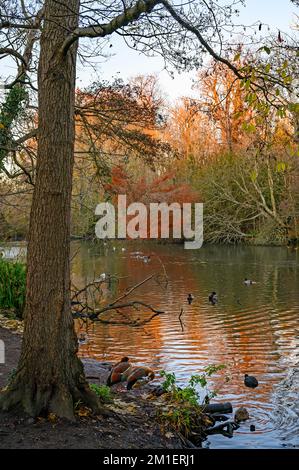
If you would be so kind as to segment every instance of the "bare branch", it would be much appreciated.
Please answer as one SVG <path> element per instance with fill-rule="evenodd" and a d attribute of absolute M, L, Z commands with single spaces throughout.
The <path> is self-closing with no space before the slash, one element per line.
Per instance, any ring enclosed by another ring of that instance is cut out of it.
<path fill-rule="evenodd" d="M 135 308 L 140 305 L 152 311 L 156 314 L 160 314 L 165 313 L 164 311 L 156 309 L 150 305 L 141 301 L 140 301 L 135 300 L 130 302 L 122 304 L 107 305 L 109 306 L 102 308 L 104 309 L 95 310 L 90 316 L 89 314 L 89 319 L 94 320 L 100 315 L 110 310 L 116 310 L 124 308 L 131 307 Z"/>
<path fill-rule="evenodd" d="M 138 320 L 129 321 L 111 320 L 98 319 L 95 321 L 106 324 L 123 325 L 128 325 L 132 327 L 139 327 L 144 325 L 150 322 L 156 317 L 162 313 L 165 313 L 163 312 L 157 312 L 153 314 L 148 318 L 143 320 L 136 319 Z"/>
<path fill-rule="evenodd" d="M 182 332 L 184 332 L 184 324 L 182 320 L 182 318 L 181 318 L 184 313 L 184 311 L 182 307 L 181 309 L 178 319 L 179 317 L 179 321 L 181 325 Z"/>
<path fill-rule="evenodd" d="M 0 48 L 0 55 L 9 55 L 13 56 L 18 59 L 23 63 L 25 67 L 27 67 L 27 63 L 24 57 L 19 53 L 15 50 L 10 48 Z"/>
<path fill-rule="evenodd" d="M 108 36 L 119 29 L 131 23 L 139 18 L 142 14 L 146 13 L 150 13 L 156 5 L 158 5 L 162 1 L 154 0 L 138 0 L 136 4 L 132 7 L 127 9 L 122 13 L 117 16 L 108 23 L 106 24 L 97 24 L 86 27 L 80 27 L 74 30 L 66 39 L 62 47 L 62 54 L 66 54 L 71 45 L 81 37 L 85 37 L 96 38 Z"/>
<path fill-rule="evenodd" d="M 139 287 L 147 282 L 154 277 L 154 274 L 152 274 L 152 275 L 148 277 L 139 283 L 130 288 L 127 289 L 129 290 L 126 290 L 124 294 L 123 294 L 113 302 L 109 304 L 110 307 L 115 305 L 118 302 L 129 295 L 135 290 Z"/>
<path fill-rule="evenodd" d="M 39 29 L 39 26 L 38 26 L 34 24 L 27 24 L 13 23 L 9 21 L 3 21 L 1 22 L 0 23 L 0 30 L 3 29 L 25 29 L 30 30 Z"/>
<path fill-rule="evenodd" d="M 240 79 L 244 78 L 238 69 L 228 60 L 224 58 L 217 54 L 214 50 L 203 37 L 197 28 L 182 18 L 176 11 L 169 3 L 169 2 L 165 0 L 161 0 L 161 2 L 174 19 L 185 29 L 193 33 L 198 39 L 204 48 L 217 62 L 221 62 L 231 69 L 236 75 Z"/>

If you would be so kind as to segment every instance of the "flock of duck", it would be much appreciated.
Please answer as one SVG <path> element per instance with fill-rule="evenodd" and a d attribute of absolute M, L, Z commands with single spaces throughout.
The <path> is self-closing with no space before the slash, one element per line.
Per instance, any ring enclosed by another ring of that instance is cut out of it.
<path fill-rule="evenodd" d="M 139 251 L 135 251 L 137 252 L 131 252 L 130 254 L 132 258 L 138 259 L 144 262 L 145 263 L 149 263 L 151 260 L 151 255 L 145 255 L 141 252 Z M 121 250 L 121 252 L 125 252 L 128 250 L 124 247 L 122 247 Z M 118 249 L 114 246 L 112 246 L 112 249 L 114 252 Z M 103 244 L 106 246 L 107 245 L 107 241 Z"/>

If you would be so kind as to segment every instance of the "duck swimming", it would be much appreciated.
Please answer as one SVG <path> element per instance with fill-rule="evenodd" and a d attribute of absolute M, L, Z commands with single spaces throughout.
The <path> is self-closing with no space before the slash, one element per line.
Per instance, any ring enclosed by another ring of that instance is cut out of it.
<path fill-rule="evenodd" d="M 139 258 L 142 257 L 143 253 L 144 252 L 138 251 L 134 252 L 132 252 L 129 254 L 133 257 Z"/>
<path fill-rule="evenodd" d="M 81 332 L 78 337 L 78 342 L 79 346 L 81 344 L 86 344 L 87 342 L 87 337 L 86 333 L 82 332 Z"/>
<path fill-rule="evenodd" d="M 250 376 L 247 374 L 245 374 L 244 378 L 244 382 L 245 386 L 246 386 L 250 388 L 256 388 L 258 385 L 258 381 L 254 376 Z"/>
<path fill-rule="evenodd" d="M 245 285 L 251 285 L 256 284 L 256 282 L 252 280 L 245 278 L 243 282 L 244 282 Z"/>
<path fill-rule="evenodd" d="M 217 292 L 212 292 L 209 296 L 209 302 L 213 304 L 214 306 L 218 301 L 218 297 L 216 293 Z"/>
<path fill-rule="evenodd" d="M 187 297 L 188 304 L 191 305 L 193 300 L 194 300 L 194 298 L 193 294 L 189 293 Z"/>

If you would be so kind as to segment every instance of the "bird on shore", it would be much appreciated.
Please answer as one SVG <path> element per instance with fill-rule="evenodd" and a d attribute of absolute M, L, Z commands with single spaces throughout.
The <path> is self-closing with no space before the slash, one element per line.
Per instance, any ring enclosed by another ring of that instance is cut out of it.
<path fill-rule="evenodd" d="M 111 386 L 122 381 L 121 378 L 122 374 L 128 369 L 132 367 L 129 361 L 129 357 L 123 357 L 120 362 L 119 362 L 113 366 L 112 367 L 110 374 L 107 380 L 107 386 Z"/>
<path fill-rule="evenodd" d="M 107 277 L 107 274 L 105 273 L 101 273 L 98 280 L 101 281 L 105 281 Z"/>
<path fill-rule="evenodd" d="M 144 263 L 147 263 L 151 261 L 151 256 L 149 255 L 147 256 L 143 256 L 142 260 L 143 260 Z"/>
<path fill-rule="evenodd" d="M 245 285 L 252 285 L 256 284 L 256 282 L 252 280 L 245 278 L 243 282 L 244 282 Z"/>
<path fill-rule="evenodd" d="M 250 376 L 247 374 L 245 374 L 244 378 L 244 382 L 245 386 L 246 386 L 250 388 L 256 388 L 258 385 L 258 381 L 254 376 Z"/>
<path fill-rule="evenodd" d="M 209 296 L 209 302 L 213 305 L 217 304 L 218 300 L 218 296 L 217 296 L 216 292 L 212 292 Z"/>
<path fill-rule="evenodd" d="M 194 299 L 194 298 L 193 294 L 189 293 L 187 297 L 188 304 L 191 305 Z"/>
<path fill-rule="evenodd" d="M 127 390 L 131 390 L 137 381 L 148 377 L 148 381 L 152 381 L 155 377 L 153 370 L 148 367 L 144 366 L 139 366 L 141 367 L 133 367 L 131 371 L 127 370 L 123 375 L 124 376 L 122 380 L 123 381 L 127 381 Z"/>

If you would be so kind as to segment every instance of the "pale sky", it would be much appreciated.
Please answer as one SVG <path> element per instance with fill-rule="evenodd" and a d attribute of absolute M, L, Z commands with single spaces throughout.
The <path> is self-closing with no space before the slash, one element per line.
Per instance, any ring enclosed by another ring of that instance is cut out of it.
<path fill-rule="evenodd" d="M 170 100 L 172 101 L 181 96 L 192 96 L 194 93 L 192 89 L 192 79 L 196 77 L 196 72 L 190 73 L 176 74 L 173 80 L 166 71 L 163 71 L 164 64 L 161 58 L 148 58 L 128 48 L 120 41 L 114 41 L 112 49 L 115 55 L 106 62 L 98 65 L 97 69 L 100 74 L 101 78 L 108 80 L 112 77 L 118 75 L 126 80 L 137 74 L 149 74 L 154 73 L 158 74 L 160 86 L 163 92 L 167 94 Z M 273 31 L 278 30 L 290 32 L 290 27 L 294 22 L 295 16 L 295 12 L 299 13 L 299 9 L 288 0 L 246 0 L 246 7 L 240 8 L 240 16 L 236 19 L 236 23 L 241 24 L 250 25 L 256 22 L 260 21 L 269 25 Z M 85 86 L 95 78 L 95 74 L 91 71 L 87 71 L 79 67 L 78 72 L 78 86 Z"/>
<path fill-rule="evenodd" d="M 148 74 L 155 73 L 158 75 L 160 87 L 165 95 L 172 101 L 181 96 L 192 96 L 192 79 L 196 77 L 196 72 L 180 74 L 175 74 L 175 79 L 172 79 L 167 72 L 163 70 L 164 64 L 160 57 L 149 58 L 132 50 L 125 46 L 123 42 L 116 37 L 112 40 L 113 46 L 109 51 L 113 51 L 114 55 L 105 62 L 101 59 L 97 65 L 97 74 L 103 79 L 110 80 L 117 75 L 126 80 L 138 74 Z M 290 32 L 290 28 L 295 19 L 295 11 L 299 16 L 299 9 L 294 6 L 289 0 L 246 0 L 246 7 L 241 8 L 240 17 L 236 19 L 235 23 L 249 25 L 260 21 L 269 25 L 273 31 L 286 31 Z M 83 88 L 93 82 L 96 78 L 96 74 L 91 68 L 79 66 L 77 77 L 77 86 Z M 12 64 L 5 60 L 0 61 L 0 77 L 6 77 L 9 73 L 13 73 L 13 69 Z"/>

